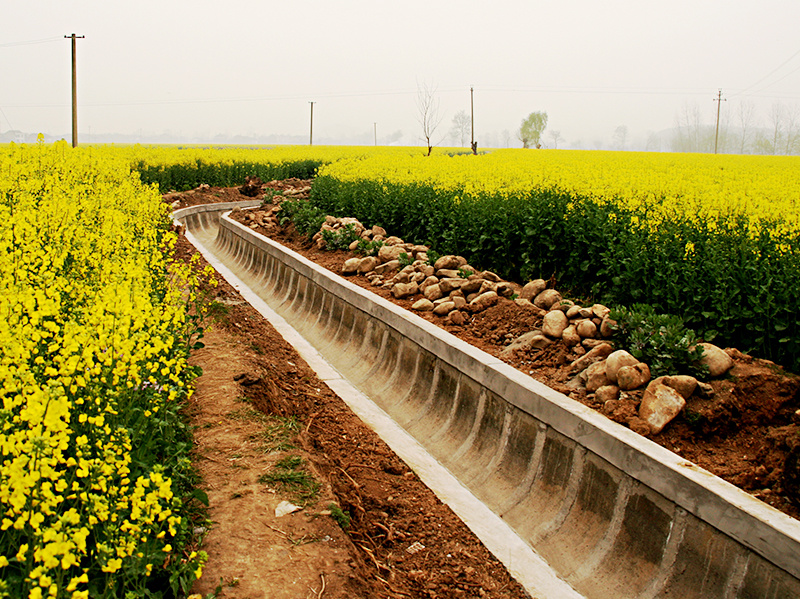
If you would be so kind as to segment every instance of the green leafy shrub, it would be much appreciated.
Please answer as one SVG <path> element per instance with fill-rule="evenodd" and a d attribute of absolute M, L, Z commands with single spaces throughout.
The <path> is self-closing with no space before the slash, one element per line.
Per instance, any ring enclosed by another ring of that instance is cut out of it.
<path fill-rule="evenodd" d="M 300 199 L 287 199 L 281 205 L 281 210 L 278 214 L 279 221 L 282 226 L 289 222 L 294 223 L 296 230 L 303 235 L 312 236 L 320 229 L 325 220 L 325 211 L 313 205 L 308 201 Z"/>
<path fill-rule="evenodd" d="M 403 268 L 412 264 L 413 264 L 414 260 L 412 256 L 405 252 L 399 253 L 398 259 L 401 268 Z"/>
<path fill-rule="evenodd" d="M 365 256 L 376 256 L 381 248 L 385 243 L 381 240 L 369 240 L 364 238 L 360 238 L 356 250 L 356 252 Z"/>
<path fill-rule="evenodd" d="M 694 331 L 685 327 L 683 320 L 679 317 L 665 314 L 657 314 L 651 305 L 636 304 L 628 308 L 617 308 L 611 311 L 610 318 L 616 322 L 614 329 L 615 342 L 641 361 L 647 363 L 654 377 L 665 375 L 688 374 L 701 379 L 708 378 L 708 368 L 698 363 L 704 352 L 698 344 Z"/>
<path fill-rule="evenodd" d="M 348 224 L 337 230 L 322 230 L 322 237 L 326 244 L 326 249 L 331 250 L 347 250 L 352 242 L 359 240 L 359 236 L 353 224 Z"/>

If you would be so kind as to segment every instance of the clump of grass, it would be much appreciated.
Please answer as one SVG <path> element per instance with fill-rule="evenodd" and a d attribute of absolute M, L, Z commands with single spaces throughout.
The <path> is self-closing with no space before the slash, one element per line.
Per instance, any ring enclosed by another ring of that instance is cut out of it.
<path fill-rule="evenodd" d="M 244 421 L 251 421 L 262 422 L 267 418 L 263 413 L 248 406 L 244 406 L 228 413 L 226 417 L 230 419 Z M 246 400 L 239 400 L 243 403 L 247 403 Z"/>
<path fill-rule="evenodd" d="M 340 506 L 336 505 L 335 503 L 331 503 L 328 507 L 329 511 L 331 512 L 331 516 L 344 531 L 350 526 L 351 517 L 348 511 L 342 510 Z"/>
<path fill-rule="evenodd" d="M 283 451 L 290 451 L 296 447 L 291 440 L 300 432 L 300 422 L 293 416 L 288 417 L 276 416 L 269 416 L 263 430 L 252 437 L 255 440 L 260 442 L 260 449 L 266 453 L 271 453 Z"/>
<path fill-rule="evenodd" d="M 290 455 L 276 462 L 272 470 L 258 478 L 258 482 L 262 484 L 268 484 L 276 488 L 279 492 L 288 494 L 293 502 L 303 506 L 307 505 L 318 496 L 320 485 L 305 468 L 303 459 L 296 455 Z"/>

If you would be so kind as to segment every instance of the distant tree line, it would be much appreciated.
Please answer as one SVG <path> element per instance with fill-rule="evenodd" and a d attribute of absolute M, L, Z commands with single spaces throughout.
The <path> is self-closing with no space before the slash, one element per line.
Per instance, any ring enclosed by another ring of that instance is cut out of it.
<path fill-rule="evenodd" d="M 695 105 L 686 104 L 676 118 L 675 128 L 670 144 L 670 150 L 678 152 L 703 152 L 714 153 L 716 139 L 717 153 L 759 154 L 768 155 L 800 155 L 800 105 L 773 104 L 765 118 L 757 113 L 754 103 L 750 101 L 742 101 L 720 115 L 718 139 L 716 129 L 716 123 L 708 124 L 702 121 L 700 109 Z"/>

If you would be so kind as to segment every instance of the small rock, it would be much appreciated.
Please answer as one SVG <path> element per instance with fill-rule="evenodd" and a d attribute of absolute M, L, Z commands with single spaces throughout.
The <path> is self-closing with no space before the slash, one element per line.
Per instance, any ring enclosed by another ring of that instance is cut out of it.
<path fill-rule="evenodd" d="M 399 260 L 392 260 L 390 261 L 379 265 L 373 270 L 377 274 L 388 274 L 392 272 L 400 270 L 400 264 Z"/>
<path fill-rule="evenodd" d="M 590 350 L 598 346 L 603 345 L 609 345 L 609 343 L 603 340 L 599 339 L 594 339 L 588 338 L 582 340 L 581 344 L 586 348 Z"/>
<path fill-rule="evenodd" d="M 650 368 L 647 364 L 640 362 L 631 366 L 622 366 L 617 372 L 617 385 L 623 390 L 629 390 L 636 389 L 643 386 L 649 382 L 651 378 Z"/>
<path fill-rule="evenodd" d="M 559 310 L 552 310 L 546 314 L 542 326 L 542 332 L 551 337 L 556 338 L 561 338 L 563 332 L 567 327 L 569 323 L 565 314 Z"/>
<path fill-rule="evenodd" d="M 606 317 L 610 312 L 609 308 L 601 304 L 594 304 L 591 309 L 595 317 L 602 319 Z"/>
<path fill-rule="evenodd" d="M 614 331 L 618 321 L 612 320 L 607 316 L 602 319 L 599 331 L 601 336 L 605 338 L 610 337 L 614 334 Z"/>
<path fill-rule="evenodd" d="M 497 284 L 496 291 L 501 297 L 509 298 L 513 296 L 516 292 L 518 288 L 512 283 L 506 282 L 501 282 Z"/>
<path fill-rule="evenodd" d="M 610 400 L 617 400 L 620 394 L 620 389 L 615 385 L 605 385 L 598 388 L 595 392 L 595 399 L 600 402 L 604 403 Z"/>
<path fill-rule="evenodd" d="M 543 335 L 541 331 L 537 330 L 533 330 L 522 335 L 516 339 L 509 345 L 500 352 L 501 357 L 509 357 L 515 350 L 536 349 L 542 349 L 552 344 L 552 340 Z"/>
<path fill-rule="evenodd" d="M 608 343 L 604 342 L 600 342 L 572 364 L 570 370 L 574 372 L 578 372 L 582 371 L 595 362 L 606 358 L 613 350 L 612 346 Z"/>
<path fill-rule="evenodd" d="M 454 304 L 455 310 L 461 310 L 467 306 L 467 300 L 461 295 L 454 295 L 459 292 L 453 292 L 450 296 Z"/>
<path fill-rule="evenodd" d="M 448 255 L 446 256 L 441 256 L 434 264 L 434 270 L 448 269 L 457 270 L 460 264 L 457 256 Z"/>
<path fill-rule="evenodd" d="M 580 316 L 580 313 L 582 309 L 581 306 L 575 305 L 571 305 L 567 311 L 566 314 L 569 319 L 574 319 Z"/>
<path fill-rule="evenodd" d="M 533 302 L 537 307 L 548 310 L 555 304 L 561 301 L 562 297 L 560 293 L 554 289 L 546 289 L 541 292 L 534 298 Z"/>
<path fill-rule="evenodd" d="M 668 376 L 660 377 L 662 383 L 678 391 L 684 399 L 688 399 L 692 396 L 698 385 L 697 379 L 688 375 L 675 375 L 673 376 Z"/>
<path fill-rule="evenodd" d="M 622 366 L 631 366 L 640 362 L 635 357 L 625 350 L 617 350 L 610 354 L 607 359 L 607 364 L 606 371 L 607 375 L 612 382 L 616 382 L 617 378 L 617 373 Z"/>
<path fill-rule="evenodd" d="M 712 385 L 708 383 L 698 381 L 697 390 L 699 396 L 706 399 L 710 399 L 714 397 L 715 393 L 714 389 Z"/>
<path fill-rule="evenodd" d="M 471 301 L 469 302 L 470 310 L 477 311 L 483 310 L 497 303 L 499 298 L 496 292 L 492 291 L 488 291 L 479 295 Z"/>
<path fill-rule="evenodd" d="M 581 338 L 592 338 L 596 337 L 597 333 L 597 326 L 590 320 L 584 320 L 576 325 L 576 330 L 578 334 Z"/>
<path fill-rule="evenodd" d="M 414 295 L 418 293 L 419 287 L 417 283 L 411 282 L 406 283 L 398 283 L 393 286 L 391 290 L 392 296 L 398 299 L 403 299 Z"/>
<path fill-rule="evenodd" d="M 441 316 L 445 316 L 450 312 L 455 309 L 455 304 L 451 301 L 446 301 L 435 306 L 433 309 L 434 314 Z"/>
<path fill-rule="evenodd" d="M 414 303 L 411 307 L 413 310 L 420 311 L 429 311 L 433 310 L 434 306 L 433 302 L 425 298 L 421 298 Z"/>
<path fill-rule="evenodd" d="M 605 361 L 598 361 L 591 365 L 580 376 L 585 377 L 586 383 L 586 388 L 587 392 L 595 392 L 600 388 L 609 385 L 610 382 L 606 375 Z"/>
<path fill-rule="evenodd" d="M 680 413 L 686 403 L 685 399 L 673 388 L 658 382 L 657 384 L 649 385 L 644 394 L 639 409 L 639 417 L 649 425 L 652 434 L 657 434 Z"/>
<path fill-rule="evenodd" d="M 711 377 L 720 377 L 733 367 L 733 361 L 729 355 L 720 348 L 710 343 L 699 343 L 704 351 L 702 358 L 700 359 L 700 363 L 707 366 Z"/>
<path fill-rule="evenodd" d="M 371 256 L 360 259 L 357 270 L 358 274 L 365 274 L 374 270 L 380 263 L 377 257 Z"/>
<path fill-rule="evenodd" d="M 449 295 L 452 290 L 459 289 L 462 285 L 465 279 L 455 278 L 444 278 L 439 281 L 439 286 L 441 290 L 444 295 Z"/>
<path fill-rule="evenodd" d="M 467 319 L 466 315 L 460 310 L 456 309 L 451 312 L 447 317 L 452 324 L 460 326 L 466 323 Z"/>
<path fill-rule="evenodd" d="M 626 422 L 632 431 L 642 436 L 648 436 L 651 434 L 656 434 L 661 431 L 654 431 L 647 421 L 646 421 L 640 417 L 634 417 L 627 418 Z"/>
<path fill-rule="evenodd" d="M 438 283 L 435 284 L 431 284 L 425 287 L 423 294 L 425 298 L 431 301 L 434 301 L 444 296 Z"/>
<path fill-rule="evenodd" d="M 471 278 L 464 281 L 460 287 L 463 292 L 467 295 L 474 293 L 479 292 L 482 287 L 484 280 L 480 278 Z"/>
<path fill-rule="evenodd" d="M 525 284 L 522 289 L 519 296 L 522 299 L 530 301 L 546 289 L 546 281 L 542 279 L 536 279 Z"/>
<path fill-rule="evenodd" d="M 359 264 L 361 260 L 360 258 L 350 258 L 344 262 L 341 273 L 345 276 L 352 275 L 357 273 Z"/>
<path fill-rule="evenodd" d="M 403 246 L 397 245 L 383 245 L 378 252 L 378 258 L 380 262 L 385 263 L 399 259 L 403 253 L 407 255 L 407 250 Z"/>
<path fill-rule="evenodd" d="M 569 325 L 563 330 L 561 338 L 567 346 L 573 347 L 574 346 L 579 346 L 581 341 L 581 337 L 578 333 L 575 325 Z"/>

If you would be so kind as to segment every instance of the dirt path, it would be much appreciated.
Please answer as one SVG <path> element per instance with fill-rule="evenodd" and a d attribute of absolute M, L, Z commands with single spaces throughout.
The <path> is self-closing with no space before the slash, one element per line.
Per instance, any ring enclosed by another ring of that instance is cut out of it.
<path fill-rule="evenodd" d="M 219 328 L 206 334 L 206 348 L 196 351 L 192 361 L 203 368 L 193 400 L 197 464 L 209 499 L 209 516 L 213 523 L 202 547 L 212 556 L 195 591 L 205 596 L 221 584 L 224 591 L 218 596 L 244 598 L 282 598 L 319 597 L 324 586 L 328 597 L 358 596 L 360 590 L 350 557 L 352 546 L 344 533 L 329 515 L 320 515 L 319 506 L 335 501 L 328 487 L 321 489 L 318 501 L 307 509 L 277 518 L 274 510 L 284 497 L 258 479 L 272 471 L 279 456 L 286 452 L 267 452 L 270 447 L 279 446 L 308 461 L 306 454 L 288 442 L 293 430 L 283 421 L 272 419 L 255 409 L 233 377 L 252 371 L 252 352 L 233 335 Z"/>

